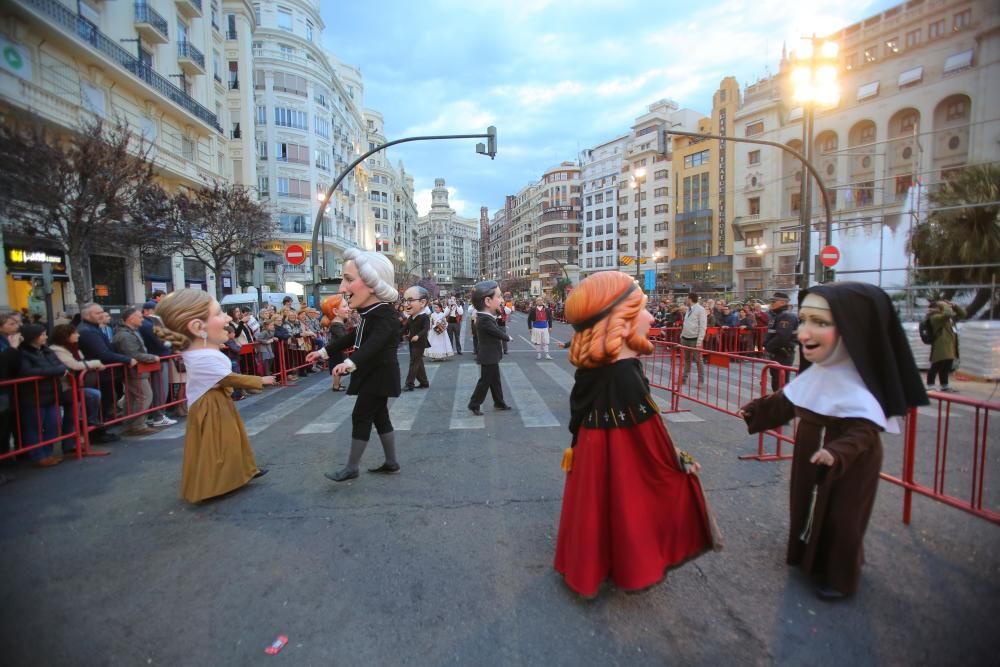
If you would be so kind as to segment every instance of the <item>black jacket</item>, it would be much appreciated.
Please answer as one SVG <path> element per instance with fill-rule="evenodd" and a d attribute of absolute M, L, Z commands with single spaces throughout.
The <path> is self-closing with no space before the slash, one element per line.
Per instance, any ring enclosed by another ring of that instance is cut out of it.
<path fill-rule="evenodd" d="M 148 316 L 144 316 L 143 321 L 139 328 L 139 332 L 148 352 L 157 356 L 165 356 L 171 354 L 171 349 L 167 344 L 154 333 L 154 326 L 157 324 L 153 318 Z"/>
<path fill-rule="evenodd" d="M 512 340 L 498 324 L 495 318 L 479 311 L 476 317 L 476 323 L 478 340 L 477 357 L 480 364 L 498 364 L 503 357 L 503 342 Z"/>
<path fill-rule="evenodd" d="M 35 383 L 27 382 L 18 385 L 19 397 L 22 406 L 33 406 L 37 405 L 46 406 L 54 404 L 56 395 L 60 387 L 59 379 L 67 372 L 66 366 L 61 363 L 55 353 L 46 346 L 40 349 L 23 343 L 20 347 L 20 377 L 42 376 L 46 378 Z"/>
<path fill-rule="evenodd" d="M 430 329 L 430 315 L 425 313 L 421 313 L 412 318 L 408 319 L 405 328 L 407 340 L 411 349 L 421 350 L 429 347 L 428 336 Z M 410 340 L 414 335 L 419 339 L 415 342 Z"/>
<path fill-rule="evenodd" d="M 528 312 L 527 323 L 529 331 L 534 328 L 532 324 L 536 321 L 537 307 L 532 306 Z M 547 306 L 544 308 L 546 316 L 549 330 L 552 328 L 553 316 L 553 310 Z"/>
<path fill-rule="evenodd" d="M 97 359 L 107 365 L 118 363 L 129 364 L 132 358 L 114 351 L 109 340 L 98 327 L 88 322 L 81 322 L 77 331 L 80 336 L 78 347 L 86 359 Z"/>
<path fill-rule="evenodd" d="M 397 354 L 401 333 L 401 328 L 396 311 L 387 303 L 378 303 L 358 311 L 362 321 L 356 330 L 328 343 L 325 349 L 328 355 L 332 356 L 338 352 L 354 346 L 350 359 L 355 365 L 347 392 L 348 396 L 363 393 L 376 396 L 396 397 L 400 395 L 401 380 Z"/>
<path fill-rule="evenodd" d="M 768 353 L 780 357 L 790 357 L 794 354 L 797 343 L 795 332 L 798 325 L 797 317 L 785 307 L 772 313 L 764 343 L 765 349 Z"/>

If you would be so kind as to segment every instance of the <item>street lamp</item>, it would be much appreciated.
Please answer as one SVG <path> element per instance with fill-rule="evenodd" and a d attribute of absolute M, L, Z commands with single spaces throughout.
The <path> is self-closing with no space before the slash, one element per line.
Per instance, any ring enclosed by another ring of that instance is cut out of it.
<path fill-rule="evenodd" d="M 839 48 L 837 42 L 820 40 L 814 35 L 810 38 L 806 38 L 802 48 L 796 54 L 796 63 L 790 76 L 794 86 L 793 100 L 801 103 L 803 108 L 803 150 L 806 161 L 812 163 L 813 149 L 812 143 L 814 114 L 817 106 L 835 106 L 839 101 L 839 90 L 837 82 L 837 55 Z M 800 199 L 800 226 L 803 232 L 801 249 L 802 265 L 800 287 L 804 289 L 809 285 L 811 254 L 811 195 L 812 185 L 810 179 L 804 177 L 801 182 Z M 828 215 L 825 230 L 825 243 L 830 246 L 832 240 L 832 223 Z M 826 200 L 827 196 L 824 188 L 820 184 L 820 195 Z"/>
<path fill-rule="evenodd" d="M 761 286 L 760 287 L 762 294 L 764 291 L 764 267 L 763 263 L 764 259 L 763 256 L 767 249 L 766 243 L 759 243 L 754 245 L 755 252 L 760 258 L 758 268 Z"/>
<path fill-rule="evenodd" d="M 636 190 L 637 214 L 636 239 L 636 279 L 638 280 L 640 276 L 641 252 L 641 186 L 647 171 L 643 168 L 639 168 L 635 170 L 632 183 Z"/>

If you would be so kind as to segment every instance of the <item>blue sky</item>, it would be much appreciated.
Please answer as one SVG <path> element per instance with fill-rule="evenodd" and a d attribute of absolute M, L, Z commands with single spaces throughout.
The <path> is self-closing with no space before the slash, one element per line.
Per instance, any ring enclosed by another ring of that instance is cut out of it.
<path fill-rule="evenodd" d="M 400 159 L 415 178 L 419 206 L 424 212 L 435 177 L 446 178 L 453 208 L 463 215 L 478 218 L 480 205 L 488 206 L 491 214 L 510 195 L 561 161 L 576 159 L 580 150 L 628 132 L 632 122 L 652 102 L 667 97 L 704 114 L 710 111 L 712 95 L 722 77 L 734 75 L 742 86 L 776 70 L 784 40 L 791 51 L 802 35 L 830 33 L 899 3 L 885 0 L 753 0 L 696 3 L 670 1 L 608 0 L 384 0 L 373 5 L 351 2 L 323 2 L 324 44 L 344 62 L 360 66 L 365 80 L 365 105 L 383 113 L 388 140 L 415 135 L 483 132 L 489 124 L 499 128 L 497 160 L 475 154 L 473 140 L 421 142 L 388 149 L 394 163 Z"/>

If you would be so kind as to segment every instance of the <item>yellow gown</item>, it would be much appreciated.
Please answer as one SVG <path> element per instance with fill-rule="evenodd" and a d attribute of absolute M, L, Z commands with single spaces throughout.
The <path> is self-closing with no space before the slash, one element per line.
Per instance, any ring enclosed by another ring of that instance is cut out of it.
<path fill-rule="evenodd" d="M 234 388 L 260 390 L 263 385 L 260 377 L 232 373 L 226 376 L 190 406 L 187 418 L 181 481 L 181 498 L 194 503 L 230 492 L 246 484 L 258 469 L 242 419 L 231 397 Z"/>

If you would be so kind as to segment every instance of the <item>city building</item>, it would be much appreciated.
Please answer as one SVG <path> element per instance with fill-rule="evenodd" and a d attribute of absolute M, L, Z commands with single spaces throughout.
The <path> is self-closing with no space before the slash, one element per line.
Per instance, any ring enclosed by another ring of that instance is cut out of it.
<path fill-rule="evenodd" d="M 540 200 L 537 224 L 534 235 L 534 266 L 542 285 L 543 292 L 552 290 L 560 279 L 570 280 L 571 273 L 567 267 L 576 265 L 576 254 L 580 240 L 581 194 L 580 167 L 577 163 L 569 161 L 547 170 L 543 175 L 536 193 Z"/>
<path fill-rule="evenodd" d="M 700 292 L 728 291 L 733 285 L 732 259 L 733 253 L 733 235 L 731 229 L 733 214 L 731 187 L 735 143 L 686 137 L 674 137 L 672 157 L 674 199 L 674 224 L 670 227 L 669 242 L 653 245 L 654 262 L 670 254 L 670 288 L 693 289 Z M 726 77 L 714 94 L 711 117 L 699 119 L 697 132 L 725 136 L 733 134 L 735 114 L 739 108 L 740 88 L 734 77 Z M 654 196 L 661 190 L 654 176 Z"/>
<path fill-rule="evenodd" d="M 3 5 L 0 40 L 5 56 L 0 65 L 0 110 L 6 123 L 25 117 L 41 121 L 57 131 L 74 132 L 91 119 L 125 119 L 151 146 L 159 180 L 168 191 L 219 181 L 251 182 L 252 166 L 245 156 L 252 155 L 252 118 L 241 110 L 243 92 L 230 86 L 229 71 L 246 72 L 250 68 L 251 7 L 244 1 L 190 0 L 111 3 L 93 1 L 13 0 Z M 208 276 L 200 263 L 179 258 L 122 257 L 93 252 L 88 260 L 93 299 L 108 306 L 139 302 L 150 289 L 195 286 L 214 291 L 218 279 L 226 292 L 234 289 L 234 275 Z M 76 302 L 61 248 L 35 237 L 25 238 L 4 234 L 5 280 L 0 282 L 0 303 L 17 308 L 38 308 L 30 292 L 30 278 L 40 271 L 38 257 L 55 264 L 54 310 L 67 310 Z"/>
<path fill-rule="evenodd" d="M 464 292 L 480 278 L 479 245 L 480 233 L 479 220 L 458 216 L 449 204 L 449 194 L 443 178 L 437 178 L 432 193 L 432 205 L 427 215 L 418 218 L 418 230 L 421 263 L 420 275 L 432 277 L 443 293 L 452 294 Z"/>
<path fill-rule="evenodd" d="M 996 163 L 999 158 L 997 110 L 1000 106 L 1000 63 L 996 56 L 1000 48 L 1000 8 L 991 2 L 913 0 L 890 8 L 828 35 L 839 47 L 838 82 L 841 100 L 831 108 L 816 108 L 812 135 L 813 161 L 825 182 L 834 216 L 830 241 L 841 250 L 837 276 L 899 287 L 906 279 L 906 242 L 913 217 L 906 202 L 915 182 L 931 188 L 965 165 Z M 774 288 L 794 286 L 801 267 L 800 187 L 803 169 L 795 157 L 769 147 L 736 144 L 734 182 L 736 291 L 753 297 Z M 778 142 L 803 150 L 802 105 L 792 100 L 792 59 L 783 57 L 778 73 L 745 88 L 741 107 L 734 117 L 735 134 Z M 809 215 L 812 229 L 809 268 L 815 280 L 817 251 L 827 242 L 821 198 L 814 190 Z"/>
<path fill-rule="evenodd" d="M 507 245 L 508 263 L 504 265 L 508 282 L 517 284 L 519 289 L 527 290 L 527 283 L 533 270 L 532 263 L 534 259 L 535 238 L 534 236 L 538 221 L 537 194 L 541 189 L 541 183 L 525 185 L 517 194 L 512 196 L 507 215 L 508 225 Z"/>
<path fill-rule="evenodd" d="M 579 263 L 581 278 L 601 270 L 615 270 L 619 268 L 616 244 L 618 236 L 618 204 L 617 187 L 622 165 L 622 160 L 630 135 L 626 134 L 583 151 L 580 158 L 582 189 L 582 234 L 579 245 Z"/>
<path fill-rule="evenodd" d="M 312 283 L 313 264 L 320 256 L 323 277 L 339 276 L 342 251 L 354 246 L 375 247 L 374 222 L 369 222 L 366 191 L 370 177 L 365 166 L 358 166 L 340 185 L 329 203 L 323 197 L 336 176 L 361 154 L 363 119 L 363 86 L 359 69 L 343 64 L 320 46 L 319 38 L 323 25 L 316 0 L 291 0 L 287 2 L 266 1 L 253 4 L 256 26 L 252 46 L 257 182 L 260 199 L 268 201 L 279 229 L 264 262 L 266 284 L 284 292 L 287 282 Z M 307 260 L 297 265 L 286 262 L 284 252 L 292 243 L 305 248 Z M 323 212 L 319 241 L 322 253 L 312 247 L 313 225 L 321 208 Z"/>

